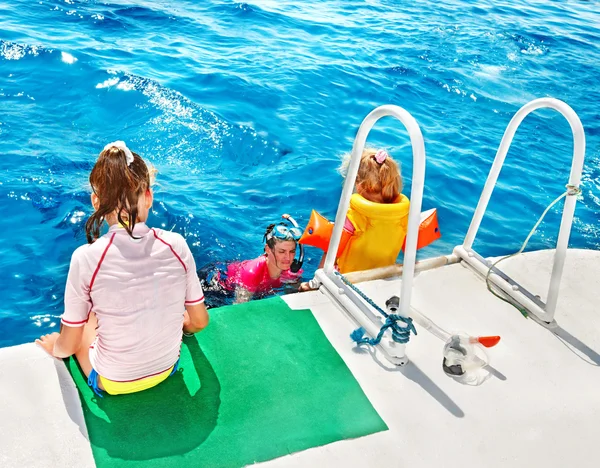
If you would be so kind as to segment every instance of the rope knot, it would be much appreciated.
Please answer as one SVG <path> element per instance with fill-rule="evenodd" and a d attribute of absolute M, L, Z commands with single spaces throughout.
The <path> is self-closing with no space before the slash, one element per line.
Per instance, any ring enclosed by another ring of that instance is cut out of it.
<path fill-rule="evenodd" d="M 568 196 L 576 196 L 581 194 L 582 193 L 580 187 L 572 184 L 567 184 L 566 187 Z"/>
<path fill-rule="evenodd" d="M 407 318 L 400 315 L 392 314 L 387 316 L 384 324 L 376 337 L 372 339 L 365 337 L 364 338 L 365 330 L 361 327 L 351 333 L 350 338 L 358 344 L 368 344 L 374 346 L 379 344 L 385 332 L 388 328 L 391 329 L 392 337 L 393 341 L 398 343 L 405 344 L 409 342 L 411 331 L 414 335 L 418 334 L 411 318 Z M 405 327 L 401 326 L 398 322 L 402 322 L 406 325 Z"/>
<path fill-rule="evenodd" d="M 405 344 L 409 342 L 411 330 L 417 336 L 417 332 L 412 318 L 396 314 L 388 314 L 371 299 L 361 291 L 339 272 L 333 272 L 341 279 L 343 283 L 347 285 L 386 319 L 376 338 L 371 339 L 364 337 L 366 331 L 361 327 L 355 330 L 351 333 L 350 338 L 358 344 L 369 344 L 373 346 L 379 344 L 386 330 L 390 327 L 393 341 L 398 343 Z M 399 300 L 396 296 L 387 301 L 386 304 L 393 299 Z M 400 326 L 398 322 L 403 322 L 405 326 Z M 397 311 L 397 307 L 389 310 Z"/>
<path fill-rule="evenodd" d="M 413 319 L 404 317 L 400 315 L 392 314 L 386 319 L 386 325 L 388 325 L 392 332 L 392 339 L 396 342 L 404 344 L 409 343 L 411 330 L 414 335 L 418 335 L 416 329 L 413 323 Z M 398 324 L 399 320 L 407 326 L 403 327 Z"/>

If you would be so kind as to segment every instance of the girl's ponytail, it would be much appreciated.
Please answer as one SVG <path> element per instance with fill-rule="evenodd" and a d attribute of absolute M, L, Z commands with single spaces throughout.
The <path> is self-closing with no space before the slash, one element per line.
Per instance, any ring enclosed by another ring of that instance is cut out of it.
<path fill-rule="evenodd" d="M 92 243 L 100 237 L 100 229 L 107 216 L 115 211 L 118 221 L 124 228 L 133 239 L 133 231 L 138 215 L 138 200 L 150 186 L 150 177 L 148 168 L 142 158 L 128 149 L 123 142 L 116 142 L 109 145 L 101 152 L 89 178 L 92 189 L 98 197 L 99 203 L 97 208 L 86 223 L 86 235 L 88 242 Z"/>
<path fill-rule="evenodd" d="M 402 190 L 402 180 L 398 166 L 395 161 L 388 157 L 381 165 L 379 172 L 379 177 L 381 188 L 381 195 L 384 203 L 394 203 Z"/>

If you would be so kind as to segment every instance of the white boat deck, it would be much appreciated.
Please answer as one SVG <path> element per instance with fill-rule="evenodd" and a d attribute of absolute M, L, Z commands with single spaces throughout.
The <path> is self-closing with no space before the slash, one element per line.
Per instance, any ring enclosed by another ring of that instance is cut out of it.
<path fill-rule="evenodd" d="M 446 376 L 442 370 L 442 341 L 417 326 L 419 334 L 406 346 L 411 363 L 403 368 L 396 368 L 379 356 L 353 347 L 348 335 L 356 326 L 319 291 L 286 296 L 285 300 L 294 308 L 311 308 L 326 335 L 345 361 L 372 403 L 389 427 L 388 431 L 307 450 L 261 464 L 270 467 L 338 466 L 357 467 L 382 465 L 391 466 L 430 467 L 596 467 L 600 462 L 600 446 L 596 432 L 600 421 L 600 309 L 600 251 L 569 250 L 556 314 L 557 328 L 552 332 L 530 319 L 526 319 L 514 308 L 487 292 L 485 282 L 460 263 L 420 273 L 415 281 L 412 305 L 448 331 L 462 331 L 472 335 L 502 335 L 501 343 L 487 351 L 491 361 L 491 377 L 479 386 L 464 385 Z M 40 466 L 83 467 L 94 466 L 76 391 L 61 363 L 46 356 L 32 344 L 0 349 L 0 467 Z M 552 250 L 522 254 L 504 262 L 501 268 L 534 293 L 545 295 L 552 265 Z M 390 296 L 400 294 L 399 280 L 380 280 L 359 284 L 360 288 L 382 306 Z"/>

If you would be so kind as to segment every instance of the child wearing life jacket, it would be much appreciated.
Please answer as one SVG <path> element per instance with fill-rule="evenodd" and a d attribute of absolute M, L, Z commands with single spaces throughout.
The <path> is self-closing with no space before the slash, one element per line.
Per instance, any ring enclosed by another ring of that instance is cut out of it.
<path fill-rule="evenodd" d="M 385 150 L 366 148 L 363 152 L 355 184 L 356 193 L 352 194 L 344 228 L 352 234 L 344 249 L 336 260 L 337 266 L 341 273 L 371 269 L 391 265 L 395 263 L 403 244 L 407 231 L 409 207 L 409 199 L 401 193 L 402 179 L 398 165 Z"/>
<path fill-rule="evenodd" d="M 55 358 L 65 358 L 74 354 L 91 387 L 101 396 L 101 389 L 110 394 L 132 393 L 155 386 L 175 372 L 178 364 L 183 331 L 194 333 L 207 326 L 208 316 L 192 253 L 183 237 L 176 233 L 147 226 L 146 222 L 153 199 L 150 171 L 142 158 L 129 150 L 122 141 L 108 144 L 100 154 L 89 178 L 92 189 L 91 201 L 95 210 L 86 223 L 87 244 L 76 249 L 72 255 L 66 286 L 60 332 L 42 336 L 36 343 Z M 109 231 L 101 237 L 100 229 L 105 220 Z"/>
<path fill-rule="evenodd" d="M 385 150 L 365 148 L 362 155 L 355 183 L 355 192 L 351 197 L 335 267 L 342 273 L 365 270 L 391 265 L 395 263 L 404 242 L 408 225 L 409 199 L 400 193 L 402 188 L 402 179 L 398 165 Z M 299 242 L 323 248 L 328 244 L 333 225 L 313 210 L 308 226 Z M 315 289 L 319 285 L 313 280 L 300 284 L 300 291 Z M 350 158 L 349 154 L 339 169 L 345 178 Z M 323 266 L 326 254 L 322 257 L 319 268 Z"/>
<path fill-rule="evenodd" d="M 265 294 L 285 284 L 295 284 L 299 282 L 302 272 L 300 268 L 302 260 L 295 260 L 297 241 L 303 233 L 297 226 L 288 227 L 283 224 L 271 224 L 266 229 L 263 239 L 265 241 L 264 254 L 255 259 L 232 263 L 227 267 L 227 279 L 224 285 L 227 289 L 236 290 L 236 302 L 246 302 L 256 294 Z M 289 221 L 290 215 L 285 215 Z"/>

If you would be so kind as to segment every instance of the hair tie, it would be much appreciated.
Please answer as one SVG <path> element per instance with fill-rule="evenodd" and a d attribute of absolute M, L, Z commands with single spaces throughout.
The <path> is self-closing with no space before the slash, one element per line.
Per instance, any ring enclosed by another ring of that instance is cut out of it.
<path fill-rule="evenodd" d="M 123 141 L 116 141 L 106 145 L 104 148 L 104 151 L 111 149 L 113 147 L 115 147 L 121 150 L 125 153 L 127 166 L 131 166 L 129 165 L 134 161 L 134 157 L 132 153 Z"/>
<path fill-rule="evenodd" d="M 374 156 L 375 159 L 378 164 L 383 164 L 388 156 L 388 153 L 384 150 L 383 149 L 377 151 Z"/>

